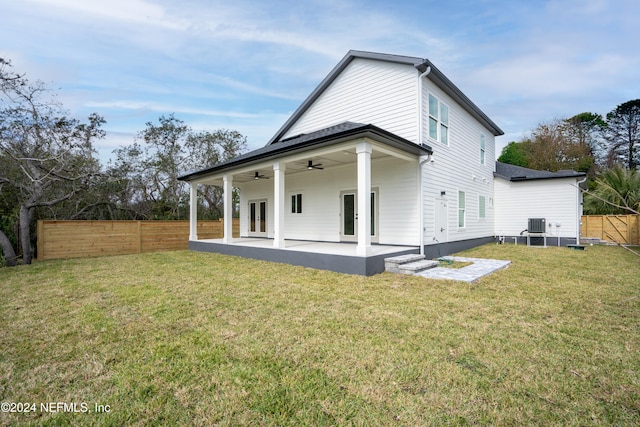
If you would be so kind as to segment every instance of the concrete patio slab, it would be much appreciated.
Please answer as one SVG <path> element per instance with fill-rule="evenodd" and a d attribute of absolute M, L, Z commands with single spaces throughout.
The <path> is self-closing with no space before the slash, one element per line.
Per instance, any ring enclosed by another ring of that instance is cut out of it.
<path fill-rule="evenodd" d="M 463 262 L 472 262 L 473 264 L 459 269 L 442 267 L 433 268 L 414 274 L 426 278 L 450 280 L 469 282 L 473 282 L 482 277 L 502 269 L 507 268 L 511 261 L 505 260 L 483 259 L 478 258 L 456 257 L 449 256 L 441 258 L 454 261 Z"/>

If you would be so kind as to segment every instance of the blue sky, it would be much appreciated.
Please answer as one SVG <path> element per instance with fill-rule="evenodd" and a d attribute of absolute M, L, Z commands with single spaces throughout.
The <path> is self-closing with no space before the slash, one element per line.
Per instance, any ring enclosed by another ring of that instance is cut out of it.
<path fill-rule="evenodd" d="M 262 147 L 350 48 L 428 58 L 506 132 L 497 141 L 497 149 L 528 134 L 539 123 L 588 111 L 605 114 L 623 102 L 640 97 L 640 0 L 560 0 L 538 1 L 491 0 L 409 1 L 319 0 L 315 1 L 97 0 L 0 0 L 0 57 L 11 60 L 15 70 L 60 89 L 57 96 L 71 115 L 84 120 L 93 111 L 106 117 L 107 138 L 96 145 L 105 160 L 114 148 L 131 143 L 147 122 L 172 113 L 197 130 L 234 129 L 247 136 L 250 149 Z"/>

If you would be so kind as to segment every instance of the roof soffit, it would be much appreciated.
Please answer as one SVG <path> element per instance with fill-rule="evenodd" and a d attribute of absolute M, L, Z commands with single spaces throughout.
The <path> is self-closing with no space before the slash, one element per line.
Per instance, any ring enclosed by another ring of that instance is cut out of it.
<path fill-rule="evenodd" d="M 290 175 L 308 170 L 308 161 L 312 160 L 314 164 L 321 164 L 324 169 L 357 163 L 356 145 L 362 142 L 370 143 L 372 147 L 371 160 L 375 162 L 387 158 L 394 158 L 404 161 L 417 162 L 419 154 L 411 154 L 368 137 L 362 137 L 326 146 L 312 148 L 298 152 L 289 153 L 279 157 L 267 158 L 218 171 L 193 180 L 194 183 L 219 185 L 224 175 L 232 175 L 234 183 L 244 183 L 253 181 L 256 172 L 265 179 L 273 179 L 274 175 L 273 168 L 274 162 L 278 161 L 285 166 L 285 174 Z"/>

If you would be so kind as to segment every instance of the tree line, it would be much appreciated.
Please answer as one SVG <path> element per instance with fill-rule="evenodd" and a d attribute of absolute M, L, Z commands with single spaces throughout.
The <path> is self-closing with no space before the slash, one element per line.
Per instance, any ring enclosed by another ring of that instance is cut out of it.
<path fill-rule="evenodd" d="M 528 136 L 518 141 L 513 141 L 504 147 L 498 161 L 539 170 L 555 171 L 569 169 L 586 173 L 588 177 L 588 189 L 584 195 L 584 214 L 637 214 L 640 210 L 640 173 L 637 168 L 640 164 L 640 98 L 620 104 L 605 116 L 587 111 L 565 119 L 557 119 L 539 124 Z"/>
<path fill-rule="evenodd" d="M 247 149 L 246 137 L 233 130 L 196 131 L 172 114 L 160 116 L 157 122 L 147 122 L 144 129 L 138 132 L 132 144 L 120 147 L 114 151 L 115 158 L 104 164 L 96 157 L 95 143 L 105 137 L 105 118 L 94 112 L 84 121 L 72 118 L 57 100 L 53 91 L 40 81 L 31 82 L 24 75 L 14 72 L 10 61 L 0 58 L 0 253 L 5 265 L 15 265 L 20 257 L 25 264 L 30 264 L 34 256 L 36 219 L 51 219 L 119 220 L 126 219 L 188 219 L 189 191 L 186 183 L 176 180 L 180 174 L 205 167 L 237 156 Z M 221 217 L 222 190 L 212 186 L 200 186 L 199 191 L 199 218 L 216 219 Z"/>

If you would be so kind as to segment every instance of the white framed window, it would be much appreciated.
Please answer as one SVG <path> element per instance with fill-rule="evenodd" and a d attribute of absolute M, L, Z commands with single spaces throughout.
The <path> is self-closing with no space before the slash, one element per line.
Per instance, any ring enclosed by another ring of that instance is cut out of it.
<path fill-rule="evenodd" d="M 458 228 L 465 228 L 466 224 L 466 196 L 464 191 L 458 191 Z"/>
<path fill-rule="evenodd" d="M 486 217 L 486 200 L 485 196 L 479 196 L 479 208 L 478 215 L 479 219 L 485 219 Z"/>
<path fill-rule="evenodd" d="M 431 94 L 428 95 L 429 101 L 429 137 L 445 145 L 449 145 L 449 109 L 447 105 L 439 101 L 438 98 Z"/>
<path fill-rule="evenodd" d="M 484 134 L 480 134 L 480 163 L 481 165 L 485 165 L 486 150 L 486 139 Z"/>
<path fill-rule="evenodd" d="M 302 195 L 303 194 L 300 193 L 296 194 L 292 194 L 291 197 L 291 213 L 294 214 L 301 214 L 302 212 Z"/>

